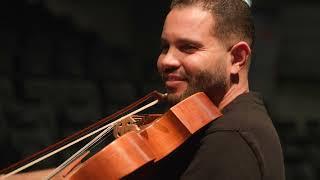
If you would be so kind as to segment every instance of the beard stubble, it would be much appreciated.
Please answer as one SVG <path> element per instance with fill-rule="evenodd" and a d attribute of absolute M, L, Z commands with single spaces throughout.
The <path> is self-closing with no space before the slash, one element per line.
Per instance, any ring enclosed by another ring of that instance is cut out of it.
<path fill-rule="evenodd" d="M 180 95 L 174 95 L 173 93 L 169 93 L 168 96 L 168 101 L 170 105 L 174 105 L 178 103 L 188 97 L 198 92 L 204 92 L 212 101 L 215 105 L 218 105 L 224 96 L 227 91 L 228 87 L 228 78 L 226 68 L 226 63 L 224 60 L 220 60 L 220 61 L 217 65 L 214 71 L 201 71 L 195 75 L 194 76 L 186 75 L 186 77 L 188 84 L 187 89 Z"/>

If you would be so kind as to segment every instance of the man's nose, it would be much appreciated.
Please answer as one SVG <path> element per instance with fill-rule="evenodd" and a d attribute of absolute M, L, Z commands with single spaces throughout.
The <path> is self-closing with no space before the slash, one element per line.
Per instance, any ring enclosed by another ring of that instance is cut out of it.
<path fill-rule="evenodd" d="M 170 50 L 168 52 L 164 54 L 160 54 L 158 61 L 158 70 L 161 72 L 171 72 L 179 68 L 181 64 L 178 58 L 175 54 L 172 49 L 168 49 Z"/>

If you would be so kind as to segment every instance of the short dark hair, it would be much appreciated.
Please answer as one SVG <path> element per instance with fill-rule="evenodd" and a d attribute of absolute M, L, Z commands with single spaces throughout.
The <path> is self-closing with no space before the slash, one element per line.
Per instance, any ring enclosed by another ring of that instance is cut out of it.
<path fill-rule="evenodd" d="M 204 9 L 204 10 L 208 10 L 212 14 L 216 21 L 216 25 L 213 28 L 214 35 L 220 40 L 228 46 L 234 39 L 246 41 L 252 49 L 254 44 L 255 34 L 255 30 L 254 26 L 253 19 L 249 5 L 243 0 L 172 0 L 170 8 L 172 9 L 175 8 L 184 7 L 192 5 L 197 5 Z"/>

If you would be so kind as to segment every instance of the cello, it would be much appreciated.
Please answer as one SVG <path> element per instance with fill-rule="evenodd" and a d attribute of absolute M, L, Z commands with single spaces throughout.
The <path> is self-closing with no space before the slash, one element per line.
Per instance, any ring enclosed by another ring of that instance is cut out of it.
<path fill-rule="evenodd" d="M 106 129 L 64 163 L 47 175 L 46 179 L 69 179 L 73 180 L 92 179 L 129 179 L 132 177 L 152 177 L 152 167 L 157 165 L 157 163 L 181 146 L 189 138 L 198 131 L 205 126 L 222 115 L 218 109 L 203 92 L 199 92 L 183 100 L 172 107 L 162 115 L 142 115 L 144 116 L 135 115 L 137 110 L 117 120 L 112 122 L 113 133 L 116 139 L 91 157 L 83 161 L 88 154 L 88 147 L 92 146 L 92 142 L 99 140 L 103 136 L 110 131 Z M 153 92 L 132 105 L 130 105 L 128 109 L 150 98 L 156 98 L 159 102 L 167 97 L 157 92 Z"/>

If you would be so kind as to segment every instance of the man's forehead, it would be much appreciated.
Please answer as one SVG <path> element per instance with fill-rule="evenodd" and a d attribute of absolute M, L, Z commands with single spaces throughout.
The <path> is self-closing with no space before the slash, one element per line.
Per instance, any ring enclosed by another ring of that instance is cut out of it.
<path fill-rule="evenodd" d="M 213 20 L 213 18 L 210 12 L 206 10 L 205 10 L 199 6 L 182 6 L 184 7 L 179 7 L 171 9 L 167 16 L 166 21 L 171 20 L 175 21 L 177 23 L 185 23 L 187 22 L 192 23 L 199 22 L 199 23 L 204 21 L 208 22 Z"/>
<path fill-rule="evenodd" d="M 210 13 L 206 11 L 199 7 L 178 7 L 180 8 L 175 8 L 171 10 L 167 16 L 164 26 L 162 34 L 162 38 L 166 39 L 171 37 L 175 37 L 177 36 L 181 38 L 191 38 L 193 37 L 198 38 L 198 36 L 206 36 L 211 35 L 213 24 L 214 22 L 212 17 Z"/>

